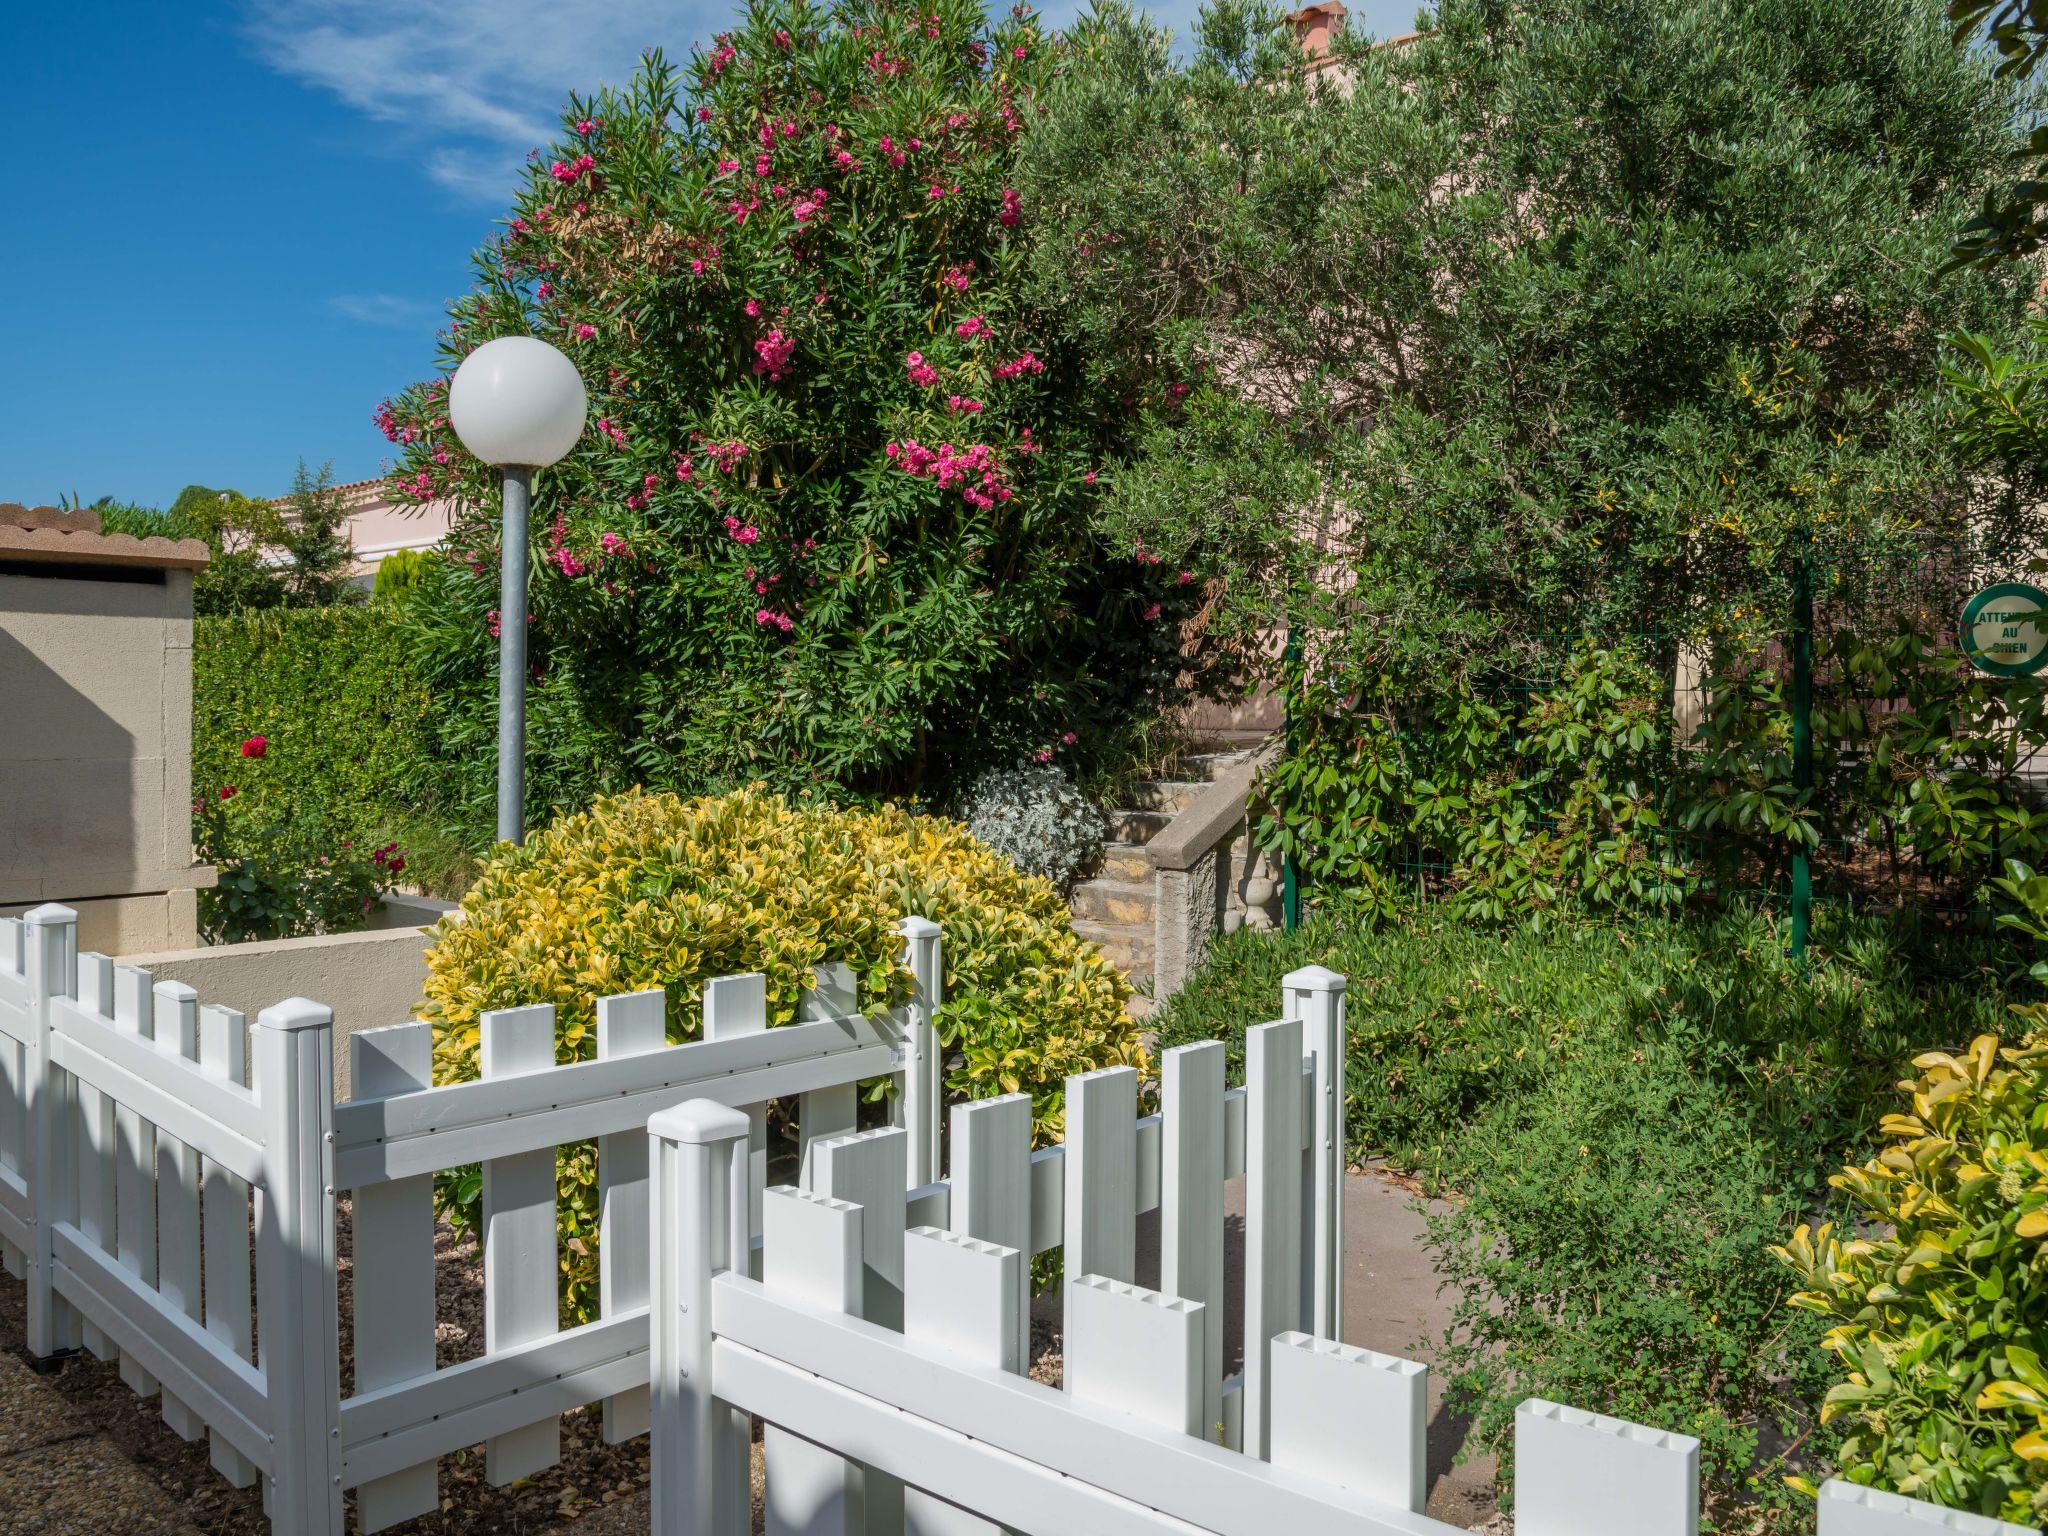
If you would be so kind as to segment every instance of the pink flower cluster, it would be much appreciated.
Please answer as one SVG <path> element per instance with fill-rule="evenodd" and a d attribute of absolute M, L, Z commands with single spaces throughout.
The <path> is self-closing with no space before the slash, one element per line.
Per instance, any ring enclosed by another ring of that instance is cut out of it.
<path fill-rule="evenodd" d="M 1002 195 L 1002 203 L 998 218 L 999 223 L 1006 227 L 1013 227 L 1020 223 L 1022 218 L 1020 194 L 1013 188 L 1004 188 Z"/>
<path fill-rule="evenodd" d="M 772 627 L 788 634 L 793 628 L 794 621 L 788 614 L 763 607 L 757 610 L 755 617 L 757 625 L 764 627 Z"/>
<path fill-rule="evenodd" d="M 878 150 L 885 158 L 890 168 L 901 168 L 906 162 L 906 153 L 894 145 L 889 135 L 882 135 L 878 142 Z M 913 139 L 911 148 L 917 148 L 917 143 Z"/>
<path fill-rule="evenodd" d="M 726 531 L 734 541 L 743 545 L 751 545 L 757 542 L 759 537 L 759 528 L 750 524 L 743 524 L 739 518 L 729 515 L 723 520 Z"/>
<path fill-rule="evenodd" d="M 940 280 L 942 284 L 962 293 L 966 292 L 970 286 L 971 274 L 974 264 L 970 262 L 963 266 L 955 266 L 948 269 L 942 276 Z"/>
<path fill-rule="evenodd" d="M 920 351 L 912 351 L 907 354 L 905 359 L 907 375 L 910 382 L 919 387 L 928 388 L 936 386 L 939 381 L 938 373 L 924 358 Z"/>
<path fill-rule="evenodd" d="M 621 447 L 626 445 L 628 437 L 625 429 L 607 418 L 600 418 L 597 423 L 597 430 Z"/>
<path fill-rule="evenodd" d="M 796 223 L 802 225 L 823 214 L 825 208 L 826 196 L 824 189 L 815 187 L 808 196 L 799 198 L 791 205 L 791 213 Z"/>
<path fill-rule="evenodd" d="M 630 555 L 631 551 L 625 539 L 619 534 L 613 531 L 607 531 L 602 534 L 600 542 L 602 550 L 607 556 Z M 648 476 L 650 481 L 656 477 Z"/>
<path fill-rule="evenodd" d="M 744 442 L 733 440 L 729 442 L 704 444 L 704 451 L 717 469 L 724 473 L 730 474 L 735 472 L 748 450 Z"/>
<path fill-rule="evenodd" d="M 981 412 L 983 408 L 982 402 L 955 394 L 948 396 L 948 409 L 955 414 L 972 414 Z"/>
<path fill-rule="evenodd" d="M 885 453 L 900 468 L 915 476 L 931 479 L 943 488 L 958 488 L 965 502 L 985 511 L 1012 498 L 1014 491 L 1005 479 L 992 447 L 979 443 L 961 449 L 948 442 L 933 450 L 913 440 L 887 443 Z"/>
<path fill-rule="evenodd" d="M 594 174 L 594 158 L 586 152 L 571 163 L 557 159 L 550 166 L 549 173 L 552 178 L 565 185 L 569 185 Z"/>
<path fill-rule="evenodd" d="M 796 343 L 778 328 L 770 330 L 767 335 L 756 340 L 753 345 L 756 356 L 752 370 L 757 374 L 765 374 L 771 382 L 778 382 L 783 378 Z"/>
<path fill-rule="evenodd" d="M 600 125 L 599 121 L 591 118 L 583 118 L 576 123 L 576 130 L 579 135 L 587 138 L 595 132 Z"/>
<path fill-rule="evenodd" d="M 955 328 L 956 334 L 963 339 L 971 339 L 989 333 L 989 327 L 982 316 L 976 315 L 965 321 L 958 323 Z"/>
<path fill-rule="evenodd" d="M 1043 374 L 1046 365 L 1028 349 L 1015 359 L 996 365 L 993 371 L 995 379 L 1005 380 L 1028 374 Z"/>
<path fill-rule="evenodd" d="M 736 51 L 731 44 L 720 38 L 720 45 L 712 55 L 709 61 L 710 72 L 714 77 L 731 64 L 736 57 Z"/>

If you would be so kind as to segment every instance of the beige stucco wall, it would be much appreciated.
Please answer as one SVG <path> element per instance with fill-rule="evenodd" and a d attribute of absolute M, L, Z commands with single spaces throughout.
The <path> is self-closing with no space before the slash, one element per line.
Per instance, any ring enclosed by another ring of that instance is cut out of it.
<path fill-rule="evenodd" d="M 180 569 L 127 573 L 132 579 L 93 579 L 63 566 L 60 574 L 0 571 L 0 863 L 0 908 L 57 899 L 79 908 L 100 907 L 94 922 L 104 940 L 156 932 L 188 944 L 196 941 L 189 891 L 212 880 L 211 869 L 193 864 L 190 836 L 191 571 Z M 107 905 L 115 896 L 159 899 Z"/>
<path fill-rule="evenodd" d="M 291 996 L 305 997 L 329 1006 L 335 1017 L 334 1081 L 337 1099 L 350 1094 L 348 1038 L 354 1031 L 407 1022 L 416 1013 L 426 974 L 427 929 L 405 926 L 348 934 L 119 955 L 119 963 L 147 968 L 157 981 L 180 981 L 195 988 L 201 1002 L 237 1009 L 252 1022 L 262 1009 Z M 424 917 L 438 904 L 411 904 L 402 909 L 394 902 L 391 918 Z"/>

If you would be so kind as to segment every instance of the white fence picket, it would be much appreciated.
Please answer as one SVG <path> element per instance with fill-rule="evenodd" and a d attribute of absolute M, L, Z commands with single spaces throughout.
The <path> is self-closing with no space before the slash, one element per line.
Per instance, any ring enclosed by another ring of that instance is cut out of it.
<path fill-rule="evenodd" d="M 433 1372 L 436 1365 L 435 1227 L 432 1176 L 424 1175 L 366 1187 L 355 1192 L 352 1209 L 355 1394 L 360 1395 Z M 423 1021 L 356 1032 L 349 1037 L 354 1100 L 378 1099 L 431 1086 L 433 1029 Z M 371 1533 L 436 1510 L 439 1503 L 438 1462 L 428 1461 L 362 1483 L 355 1489 L 361 1530 Z"/>
<path fill-rule="evenodd" d="M 208 1334 L 239 1360 L 253 1362 L 253 1299 L 251 1283 L 250 1186 L 215 1160 L 201 1157 L 203 1320 Z M 202 1071 L 217 1079 L 244 1087 L 246 1076 L 246 1025 L 242 1012 L 205 1004 L 198 1009 L 199 1061 Z M 209 1457 L 214 1468 L 236 1488 L 247 1488 L 256 1478 L 257 1467 L 216 1428 L 209 1433 Z"/>
<path fill-rule="evenodd" d="M 78 1137 L 75 1152 L 77 1223 L 87 1242 L 111 1256 L 116 1252 L 116 1135 L 115 1106 L 112 1098 L 87 1083 L 72 1083 Z M 83 1010 L 110 1022 L 114 1017 L 114 968 L 111 958 L 93 951 L 79 955 L 77 1002 Z M 88 1318 L 82 1321 L 81 1342 L 98 1360 L 114 1360 L 116 1351 L 103 1330 Z"/>
<path fill-rule="evenodd" d="M 556 1151 L 551 1148 L 487 1160 L 482 1169 L 486 1350 L 493 1354 L 558 1332 Z M 554 1065 L 554 1008 L 549 1004 L 486 1012 L 481 1019 L 481 1076 L 486 1080 L 546 1071 Z M 550 1467 L 560 1460 L 560 1418 L 551 1416 L 486 1440 L 486 1479 L 499 1487 Z"/>
<path fill-rule="evenodd" d="M 713 979 L 705 983 L 702 1007 L 705 1040 L 726 1039 L 765 1032 L 768 1027 L 767 1015 L 766 976 L 760 972 Z M 743 1106 L 750 1123 L 748 1151 L 750 1203 L 749 1223 L 752 1236 L 761 1234 L 761 1203 L 768 1181 L 767 1104 Z"/>
<path fill-rule="evenodd" d="M 1419 1363 L 1291 1331 L 1273 1339 L 1269 1359 L 1271 1464 L 1358 1493 L 1375 1502 L 1421 1514 L 1427 1491 L 1427 1368 Z"/>
<path fill-rule="evenodd" d="M 893 1127 L 818 1142 L 815 1146 L 807 1188 L 861 1207 L 862 1293 L 856 1315 L 887 1329 L 900 1330 L 904 1327 L 903 1271 L 905 1232 L 905 1187 L 909 1137 L 904 1129 Z M 869 1533 L 894 1533 L 902 1530 L 903 1490 L 898 1480 L 870 1470 L 863 1482 L 864 1519 Z"/>
<path fill-rule="evenodd" d="M 1161 1291 L 1203 1305 L 1204 1347 L 1202 1433 L 1217 1438 L 1221 1433 L 1225 1311 L 1225 1231 L 1221 1192 L 1224 1180 L 1225 1152 L 1223 1128 L 1226 1058 L 1221 1042 L 1207 1042 L 1167 1050 L 1162 1057 L 1161 1258 Z"/>
<path fill-rule="evenodd" d="M 954 1234 L 1018 1250 L 1027 1264 L 1033 1252 L 1031 1135 L 1034 1106 L 1028 1094 L 1017 1093 L 956 1105 L 951 1112 L 950 1229 Z M 1022 1363 L 1030 1360 L 1030 1297 L 1027 1285 L 1018 1296 L 1012 1324 L 1012 1352 Z"/>
<path fill-rule="evenodd" d="M 174 1136 L 160 1132 L 157 1139 L 154 1191 L 158 1237 L 159 1290 L 166 1304 L 197 1322 L 202 1316 L 202 1246 L 200 1220 L 200 1172 L 198 1151 Z M 179 1060 L 197 1062 L 198 1052 L 197 992 L 186 983 L 167 981 L 154 984 L 155 1041 L 160 1051 Z M 160 1409 L 165 1422 L 182 1440 L 196 1441 L 206 1428 L 196 1413 L 165 1388 Z"/>
<path fill-rule="evenodd" d="M 5 1003 L 0 1003 L 0 1181 L 8 1186 L 0 1195 L 11 1194 L 18 1184 L 22 1226 L 26 1226 L 30 1169 L 27 1104 L 27 1001 L 24 926 L 19 918 L 0 918 L 0 977 L 5 977 L 11 995 L 18 994 L 19 1019 L 12 1017 Z M 0 1260 L 8 1273 L 18 1279 L 26 1277 L 29 1259 L 25 1246 L 0 1235 Z M 0 1213 L 8 1213 L 12 1201 L 0 1197 Z M 10 1224 L 0 1218 L 0 1234 L 7 1233 Z M 30 1234 L 22 1232 L 17 1235 L 26 1240 Z"/>
<path fill-rule="evenodd" d="M 1532 1398 L 1518 1407 L 1515 1422 L 1515 1511 L 1517 1536 L 1697 1536 L 1699 1512 L 1699 1440 Z"/>
<path fill-rule="evenodd" d="M 1127 1414 L 1148 1423 L 1194 1437 L 1203 1436 L 1205 1352 L 1203 1305 L 1097 1275 L 1084 1275 L 1067 1285 L 1063 1347 L 1064 1384 L 1077 1403 Z"/>
<path fill-rule="evenodd" d="M 813 1151 L 820 1142 L 854 1132 L 858 1122 L 858 1085 L 843 1083 L 805 1093 L 799 1100 L 798 1129 L 800 1175 L 808 1188 Z M 857 1011 L 857 981 L 850 967 L 838 963 L 816 966 L 813 987 L 805 992 L 797 1015 L 801 1021 L 851 1016 Z"/>
<path fill-rule="evenodd" d="M 1976 1536 L 2039 1536 L 2035 1528 L 1963 1511 L 1937 1508 L 1903 1496 L 1831 1479 L 1820 1488 L 1818 1512 L 1818 1536 Z"/>
<path fill-rule="evenodd" d="M 648 1137 L 627 1130 L 598 1139 L 600 1199 L 600 1316 L 609 1317 L 646 1305 L 649 1268 Z M 598 1058 L 607 1060 L 659 1050 L 666 1044 L 665 995 L 659 988 L 598 999 L 596 1010 Z M 643 1385 L 604 1399 L 602 1433 L 607 1444 L 617 1444 L 646 1432 L 649 1420 L 648 1390 Z"/>
<path fill-rule="evenodd" d="M 1087 1273 L 1130 1283 L 1136 1276 L 1136 1071 L 1129 1067 L 1112 1067 L 1067 1077 L 1065 1090 L 1064 1267 L 1069 1281 Z"/>
<path fill-rule="evenodd" d="M 1302 1025 L 1297 1019 L 1259 1025 L 1246 1031 L 1246 1138 L 1244 1284 L 1244 1361 L 1241 1404 L 1243 1450 L 1264 1461 L 1270 1449 L 1267 1368 L 1272 1337 L 1295 1328 L 1300 1313 L 1302 1262 L 1300 1215 L 1302 1195 Z"/>
<path fill-rule="evenodd" d="M 781 1186 L 765 1193 L 762 1286 L 767 1293 L 825 1314 L 859 1316 L 865 1289 L 862 1228 L 864 1212 L 858 1205 L 818 1193 Z M 863 1468 L 811 1442 L 771 1425 L 764 1434 L 766 1536 L 864 1536 L 868 1529 Z"/>
<path fill-rule="evenodd" d="M 157 1241 L 154 1187 L 156 1127 L 130 1108 L 115 1106 L 115 1233 L 118 1262 L 147 1286 L 154 1288 L 157 1277 Z M 114 967 L 115 1024 L 125 1034 L 154 1041 L 154 998 L 150 973 L 134 966 Z M 159 1382 L 124 1350 L 119 1365 L 121 1378 L 137 1395 L 148 1396 L 158 1392 Z"/>
<path fill-rule="evenodd" d="M 921 1226 L 906 1232 L 904 1259 L 904 1299 L 907 1342 L 925 1349 L 942 1352 L 953 1361 L 1016 1374 L 1025 1369 L 1025 1357 L 1019 1352 L 1015 1323 L 1020 1305 L 1028 1305 L 1025 1261 L 1021 1249 Z M 904 1530 L 907 1536 L 995 1536 L 1002 1528 L 913 1488 L 904 1489 Z"/>

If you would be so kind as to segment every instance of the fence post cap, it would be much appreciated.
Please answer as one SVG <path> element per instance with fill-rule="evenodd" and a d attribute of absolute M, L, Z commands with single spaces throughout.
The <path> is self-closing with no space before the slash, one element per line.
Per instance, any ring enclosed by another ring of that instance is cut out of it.
<path fill-rule="evenodd" d="M 709 1099 L 693 1099 L 655 1113 L 647 1123 L 650 1136 L 681 1144 L 700 1145 L 747 1138 L 750 1130 L 749 1118 L 737 1109 Z"/>
<path fill-rule="evenodd" d="M 56 926 L 76 923 L 78 915 L 75 910 L 58 903 L 44 903 L 29 910 L 22 915 L 22 920 L 26 926 L 34 927 L 45 926 Z"/>
<path fill-rule="evenodd" d="M 333 1017 L 331 1009 L 327 1006 L 302 997 L 290 997 L 260 1011 L 256 1021 L 258 1027 L 283 1031 L 292 1031 L 331 1026 Z"/>
<path fill-rule="evenodd" d="M 913 915 L 904 917 L 898 924 L 897 931 L 907 938 L 915 939 L 939 936 L 942 930 L 939 924 L 925 917 Z"/>
<path fill-rule="evenodd" d="M 169 979 L 153 983 L 152 990 L 156 997 L 173 1002 L 196 1001 L 198 994 L 196 989 L 189 984 L 179 980 Z"/>
<path fill-rule="evenodd" d="M 1310 965 L 1289 973 L 1283 979 L 1283 986 L 1293 990 L 1340 993 L 1345 992 L 1348 984 L 1346 976 L 1320 965 Z"/>

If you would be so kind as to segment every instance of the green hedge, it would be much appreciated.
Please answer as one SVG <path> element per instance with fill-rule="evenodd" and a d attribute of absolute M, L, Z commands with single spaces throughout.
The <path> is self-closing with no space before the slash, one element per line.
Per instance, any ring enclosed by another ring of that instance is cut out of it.
<path fill-rule="evenodd" d="M 407 633 L 387 605 L 280 610 L 202 619 L 195 623 L 193 721 L 194 796 L 218 796 L 224 785 L 297 805 L 319 807 L 319 817 L 336 839 L 385 840 L 418 823 L 430 780 L 433 738 L 431 697 L 415 669 Z M 242 744 L 255 735 L 267 739 L 262 773 L 247 773 Z"/>

